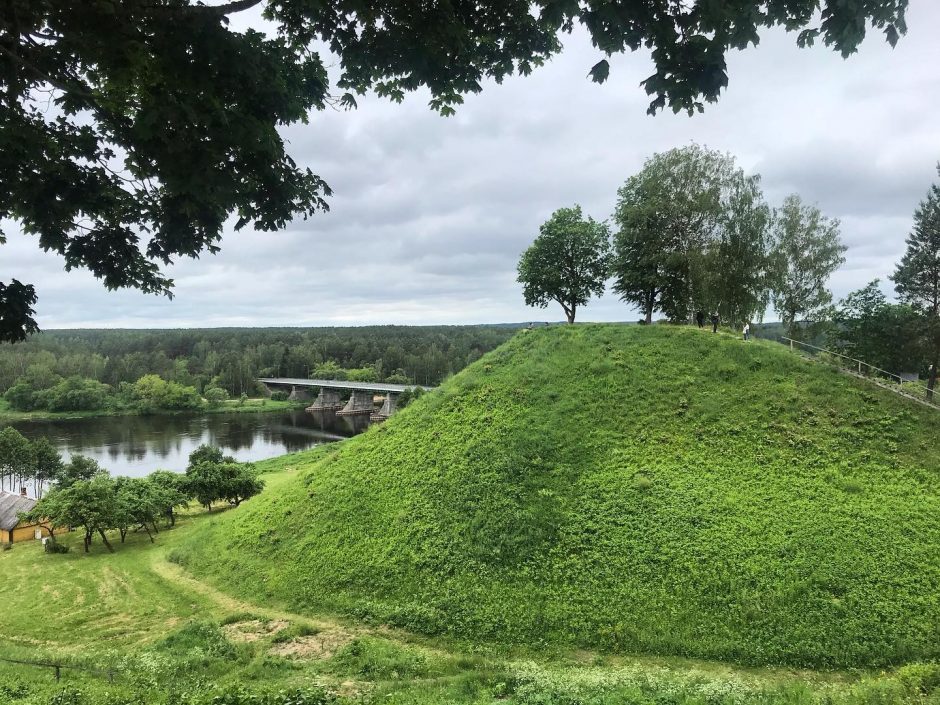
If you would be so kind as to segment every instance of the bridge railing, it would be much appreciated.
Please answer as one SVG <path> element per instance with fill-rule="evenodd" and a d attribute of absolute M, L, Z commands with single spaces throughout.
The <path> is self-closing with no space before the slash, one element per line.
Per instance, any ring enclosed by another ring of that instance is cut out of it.
<path fill-rule="evenodd" d="M 864 361 L 838 352 L 784 336 L 780 336 L 780 340 L 788 344 L 791 350 L 805 352 L 821 362 L 826 362 L 861 377 L 881 381 L 880 386 L 891 388 L 895 391 L 923 402 L 935 408 L 940 409 L 932 400 L 931 390 L 925 385 L 913 380 L 905 380 L 903 376 L 883 369 Z"/>

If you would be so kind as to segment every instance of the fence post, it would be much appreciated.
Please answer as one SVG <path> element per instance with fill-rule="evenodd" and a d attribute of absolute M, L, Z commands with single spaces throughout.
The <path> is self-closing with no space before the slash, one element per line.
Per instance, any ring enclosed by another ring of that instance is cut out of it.
<path fill-rule="evenodd" d="M 60 665 L 56 664 L 54 667 L 55 671 L 55 679 L 57 682 L 60 681 L 61 675 L 60 669 L 61 669 Z"/>
<path fill-rule="evenodd" d="M 791 338 L 789 342 L 790 344 L 790 349 L 792 353 L 794 349 L 794 347 L 793 341 Z"/>

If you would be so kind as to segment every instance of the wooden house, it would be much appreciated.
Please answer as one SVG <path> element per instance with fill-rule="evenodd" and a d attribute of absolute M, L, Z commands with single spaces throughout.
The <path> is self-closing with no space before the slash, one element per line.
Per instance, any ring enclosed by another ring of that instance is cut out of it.
<path fill-rule="evenodd" d="M 19 515 L 33 509 L 37 501 L 26 496 L 25 491 L 15 495 L 0 490 L 0 543 L 12 543 L 38 539 L 49 535 L 48 527 L 20 520 Z"/>

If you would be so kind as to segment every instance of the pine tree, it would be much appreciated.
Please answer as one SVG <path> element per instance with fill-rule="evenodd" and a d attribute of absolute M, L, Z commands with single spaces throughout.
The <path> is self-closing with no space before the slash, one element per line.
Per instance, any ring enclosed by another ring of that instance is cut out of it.
<path fill-rule="evenodd" d="M 913 230 L 906 240 L 907 250 L 891 278 L 895 284 L 896 291 L 901 301 L 910 305 L 923 316 L 922 330 L 931 356 L 931 365 L 928 380 L 928 399 L 932 399 L 940 360 L 940 185 L 934 184 L 915 212 Z"/>

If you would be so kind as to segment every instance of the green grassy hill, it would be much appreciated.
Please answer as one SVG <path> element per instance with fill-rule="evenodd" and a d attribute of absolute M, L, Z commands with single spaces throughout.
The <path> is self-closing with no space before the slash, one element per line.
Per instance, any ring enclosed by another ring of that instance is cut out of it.
<path fill-rule="evenodd" d="M 940 414 L 759 341 L 749 343 L 692 329 L 593 325 L 542 329 L 519 335 L 401 413 L 308 466 L 292 482 L 208 523 L 173 554 L 176 561 L 230 591 L 297 610 L 341 612 L 425 632 L 510 643 L 585 645 L 615 650 L 821 667 L 870 666 L 940 657 Z"/>

